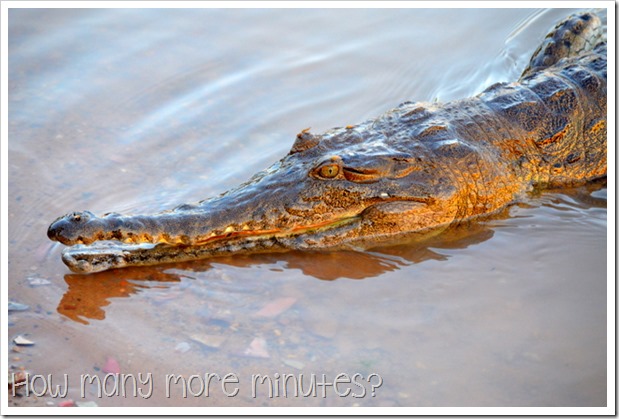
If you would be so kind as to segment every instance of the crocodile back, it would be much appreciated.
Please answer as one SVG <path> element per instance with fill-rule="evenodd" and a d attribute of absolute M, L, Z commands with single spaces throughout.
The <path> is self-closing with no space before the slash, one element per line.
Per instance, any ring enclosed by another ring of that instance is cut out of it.
<path fill-rule="evenodd" d="M 500 124 L 508 127 L 509 136 L 495 139 L 495 144 L 513 138 L 519 139 L 519 147 L 503 150 L 516 152 L 506 156 L 514 161 L 513 169 L 524 178 L 528 177 L 535 186 L 554 187 L 577 184 L 605 176 L 607 169 L 607 109 L 606 44 L 599 44 L 594 50 L 577 57 L 561 60 L 558 64 L 530 74 L 521 79 L 520 83 L 495 85 L 480 94 L 479 99 L 492 110 Z"/>
<path fill-rule="evenodd" d="M 572 15 L 557 24 L 547 35 L 539 47 L 534 53 L 527 67 L 522 74 L 521 78 L 557 64 L 560 60 L 573 57 L 578 57 L 586 53 L 595 49 L 597 45 L 606 42 L 606 26 L 601 17 L 605 17 L 605 10 L 600 10 L 600 16 L 591 12 L 584 12 Z"/>
<path fill-rule="evenodd" d="M 605 35 L 600 32 L 603 28 L 599 17 L 585 13 L 567 19 L 555 28 L 536 52 L 529 66 L 517 83 L 497 83 L 478 95 L 477 111 L 486 126 L 495 128 L 489 136 L 493 144 L 500 151 L 503 161 L 513 162 L 509 167 L 520 178 L 537 187 L 554 187 L 574 185 L 605 176 L 607 171 L 607 61 Z M 589 38 L 582 39 L 578 36 L 578 48 L 568 48 L 566 42 L 574 37 L 574 32 L 567 29 L 576 27 Z M 590 16 L 585 20 L 586 28 L 573 22 L 583 22 L 582 16 Z"/>

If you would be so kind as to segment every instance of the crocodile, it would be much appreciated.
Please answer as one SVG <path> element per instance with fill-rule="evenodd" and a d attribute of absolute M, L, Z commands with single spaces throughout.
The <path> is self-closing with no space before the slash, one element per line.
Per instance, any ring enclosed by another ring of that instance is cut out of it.
<path fill-rule="evenodd" d="M 437 234 L 448 227 L 496 213 L 517 202 L 522 202 L 532 190 L 580 185 L 607 176 L 607 90 L 606 27 L 597 13 L 586 11 L 569 16 L 551 29 L 516 83 L 496 83 L 475 96 L 448 102 L 405 102 L 374 119 L 316 134 L 304 129 L 297 136 L 288 154 L 244 183 L 216 197 L 150 215 L 94 214 L 88 211 L 73 212 L 55 220 L 48 229 L 48 238 L 68 246 L 62 250 L 62 260 L 73 272 L 90 273 L 116 268 L 184 261 L 245 252 L 285 251 L 291 249 L 361 249 L 401 235 L 420 239 Z"/>

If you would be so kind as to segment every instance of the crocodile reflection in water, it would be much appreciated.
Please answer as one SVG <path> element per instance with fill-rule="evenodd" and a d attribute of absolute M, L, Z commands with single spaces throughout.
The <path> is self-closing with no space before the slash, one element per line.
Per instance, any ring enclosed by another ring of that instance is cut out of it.
<path fill-rule="evenodd" d="M 158 214 L 125 216 L 113 213 L 98 217 L 88 211 L 71 213 L 54 221 L 48 231 L 49 238 L 71 246 L 63 251 L 63 261 L 75 272 L 95 272 L 113 268 L 192 260 L 218 255 L 296 249 L 328 249 L 364 247 L 401 234 L 427 236 L 454 224 L 496 212 L 522 199 L 534 188 L 570 186 L 606 176 L 606 56 L 605 29 L 597 15 L 582 12 L 559 23 L 544 40 L 517 83 L 497 83 L 475 97 L 446 103 L 404 103 L 376 119 L 317 135 L 302 130 L 288 155 L 244 184 L 220 196 Z"/>
<path fill-rule="evenodd" d="M 370 252 L 359 252 L 347 250 L 336 252 L 312 252 L 311 257 L 307 257 L 307 252 L 293 251 L 276 255 L 268 253 L 253 255 L 218 257 L 215 264 L 226 271 L 235 268 L 244 268 L 260 266 L 273 268 L 264 270 L 269 280 L 278 275 L 270 269 L 298 270 L 303 275 L 326 281 L 341 279 L 362 280 L 381 276 L 385 272 L 397 270 L 406 265 L 421 263 L 430 260 L 446 260 L 447 256 L 443 253 L 443 249 L 459 249 L 478 244 L 491 238 L 495 232 L 484 223 L 471 223 L 420 243 L 404 243 L 374 249 Z M 141 290 L 152 288 L 166 288 L 164 300 L 174 293 L 175 285 L 184 280 L 192 282 L 185 272 L 191 271 L 193 277 L 199 277 L 210 282 L 205 286 L 209 289 L 220 287 L 217 274 L 213 276 L 201 274 L 213 269 L 213 260 L 204 259 L 175 265 L 179 270 L 170 271 L 161 266 L 153 266 L 100 272 L 86 277 L 81 274 L 68 274 L 63 277 L 68 287 L 57 306 L 58 313 L 74 321 L 85 324 L 92 320 L 104 320 L 106 307 L 119 298 L 130 298 Z M 500 213 L 503 219 L 508 217 L 507 211 Z"/>

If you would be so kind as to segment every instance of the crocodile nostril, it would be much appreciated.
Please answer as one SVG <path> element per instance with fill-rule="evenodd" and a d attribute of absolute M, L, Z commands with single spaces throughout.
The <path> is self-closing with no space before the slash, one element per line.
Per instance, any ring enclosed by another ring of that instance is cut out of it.
<path fill-rule="evenodd" d="M 93 214 L 89 211 L 82 211 L 76 212 L 78 211 L 70 213 L 66 217 L 67 221 L 70 222 L 83 223 L 95 218 L 94 214 Z"/>

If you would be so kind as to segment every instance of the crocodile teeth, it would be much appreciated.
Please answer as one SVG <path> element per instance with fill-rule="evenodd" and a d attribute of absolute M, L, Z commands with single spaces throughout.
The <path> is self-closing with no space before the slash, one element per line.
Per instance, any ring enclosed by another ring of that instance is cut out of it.
<path fill-rule="evenodd" d="M 235 230 L 232 226 L 228 226 L 224 231 L 224 233 L 228 233 L 236 231 Z"/>

